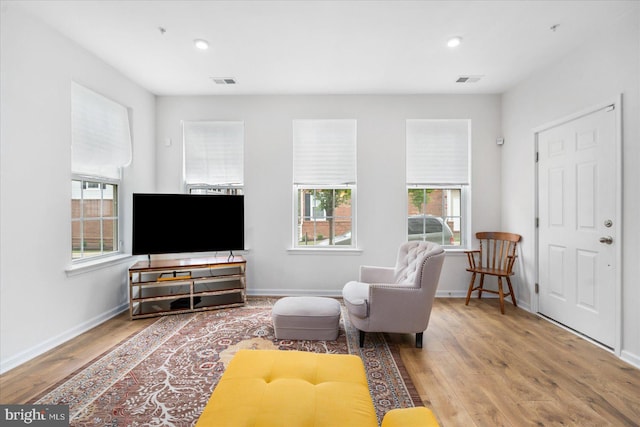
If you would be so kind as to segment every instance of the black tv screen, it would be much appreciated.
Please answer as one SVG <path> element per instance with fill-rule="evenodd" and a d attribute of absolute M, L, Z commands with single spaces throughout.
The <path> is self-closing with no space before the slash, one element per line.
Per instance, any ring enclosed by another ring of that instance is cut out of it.
<path fill-rule="evenodd" d="M 132 255 L 143 255 L 173 253 L 244 250 L 244 199 L 242 195 L 201 195 L 133 193 Z"/>

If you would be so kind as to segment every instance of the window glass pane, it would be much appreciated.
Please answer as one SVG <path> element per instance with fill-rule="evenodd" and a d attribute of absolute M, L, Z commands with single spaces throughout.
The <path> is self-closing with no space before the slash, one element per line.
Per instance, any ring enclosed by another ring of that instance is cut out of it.
<path fill-rule="evenodd" d="M 338 245 L 347 246 L 352 246 L 352 226 L 353 222 L 351 202 L 352 192 L 351 188 L 342 188 L 338 189 L 332 188 L 299 188 L 297 196 L 298 201 L 297 212 L 297 245 L 302 246 L 334 246 Z"/>
<path fill-rule="evenodd" d="M 92 218 L 96 218 L 100 217 L 100 210 L 101 200 L 99 199 L 92 198 L 93 194 L 87 194 L 90 193 L 86 190 L 84 191 L 85 197 L 82 201 L 83 212 L 83 216 L 85 219 Z"/>
<path fill-rule="evenodd" d="M 407 226 L 408 240 L 430 241 L 447 246 L 460 246 L 462 233 L 461 224 L 461 189 L 457 188 L 412 188 L 408 189 L 408 219 Z"/>
<path fill-rule="evenodd" d="M 72 259 L 74 260 L 102 255 L 118 251 L 118 218 L 117 185 L 98 181 L 72 180 Z"/>
<path fill-rule="evenodd" d="M 78 221 L 72 221 L 72 259 L 81 258 L 82 254 L 82 246 L 81 248 L 82 240 L 82 222 Z"/>
<path fill-rule="evenodd" d="M 117 216 L 116 191 L 115 192 L 116 186 L 112 184 L 103 184 L 102 203 L 102 217 L 112 217 Z"/>
<path fill-rule="evenodd" d="M 108 252 L 112 252 L 117 250 L 117 219 L 105 219 L 102 221 L 103 233 L 103 251 Z"/>
<path fill-rule="evenodd" d="M 98 219 L 85 219 L 84 223 L 83 242 L 83 247 L 86 257 L 86 253 L 95 253 L 101 251 L 101 221 Z"/>

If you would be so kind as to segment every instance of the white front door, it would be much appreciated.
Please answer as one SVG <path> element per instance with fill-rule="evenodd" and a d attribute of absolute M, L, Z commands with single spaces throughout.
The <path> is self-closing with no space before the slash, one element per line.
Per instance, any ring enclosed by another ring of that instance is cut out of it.
<path fill-rule="evenodd" d="M 614 108 L 610 106 L 567 121 L 537 133 L 538 153 L 538 246 L 539 312 L 609 347 L 614 347 L 616 335 L 616 296 L 618 292 L 616 278 L 619 219 L 617 209 L 620 190 L 618 186 L 616 120 Z"/>

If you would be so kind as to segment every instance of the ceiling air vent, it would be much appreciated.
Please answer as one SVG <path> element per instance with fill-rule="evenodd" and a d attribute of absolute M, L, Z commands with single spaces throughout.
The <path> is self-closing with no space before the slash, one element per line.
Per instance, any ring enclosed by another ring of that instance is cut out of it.
<path fill-rule="evenodd" d="M 465 76 L 459 76 L 457 80 L 456 79 L 456 83 L 475 83 L 479 81 L 483 76 L 481 75 L 467 75 Z"/>
<path fill-rule="evenodd" d="M 233 78 L 212 77 L 211 77 L 215 84 L 222 85 L 231 85 L 236 84 L 236 80 Z"/>

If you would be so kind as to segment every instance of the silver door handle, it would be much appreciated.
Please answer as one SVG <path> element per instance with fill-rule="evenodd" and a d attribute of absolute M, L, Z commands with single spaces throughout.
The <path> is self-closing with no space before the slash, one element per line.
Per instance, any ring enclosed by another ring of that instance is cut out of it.
<path fill-rule="evenodd" d="M 599 240 L 600 243 L 604 243 L 605 244 L 610 245 L 613 243 L 613 239 L 611 236 L 607 236 L 605 237 L 601 237 Z"/>

